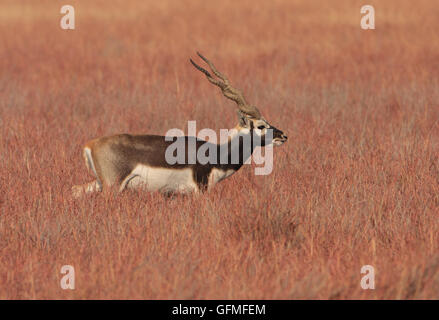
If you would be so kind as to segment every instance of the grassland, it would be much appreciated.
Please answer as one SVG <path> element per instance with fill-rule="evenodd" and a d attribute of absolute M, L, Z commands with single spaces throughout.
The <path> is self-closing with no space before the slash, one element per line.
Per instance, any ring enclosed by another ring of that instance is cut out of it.
<path fill-rule="evenodd" d="M 376 9 L 376 30 L 360 29 L 360 9 L 365 1 L 170 1 L 1 1 L 0 8 L 0 299 L 215 299 L 439 299 L 439 8 L 434 1 L 367 1 Z M 74 200 L 70 195 L 71 186 L 92 180 L 80 155 L 83 143 L 98 136 L 123 132 L 163 134 L 170 128 L 186 129 L 187 120 L 197 120 L 197 128 L 232 128 L 237 121 L 233 103 L 223 98 L 187 61 L 198 50 L 213 60 L 262 112 L 268 121 L 288 134 L 288 142 L 275 150 L 273 174 L 255 177 L 252 166 L 248 166 L 204 196 L 179 197 L 169 200 L 156 193 L 129 192 L 119 195 L 109 192 Z M 65 31 L 59 27 L 61 5 L 72 4 L 76 11 L 76 30 Z M 74 265 L 76 273 L 76 290 L 62 290 L 59 286 L 61 265 Z M 376 290 L 362 290 L 360 268 L 367 264 L 376 267 Z"/>

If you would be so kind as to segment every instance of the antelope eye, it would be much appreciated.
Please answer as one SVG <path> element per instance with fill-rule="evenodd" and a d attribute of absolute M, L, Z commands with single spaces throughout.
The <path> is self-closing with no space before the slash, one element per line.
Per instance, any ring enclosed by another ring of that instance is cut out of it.
<path fill-rule="evenodd" d="M 261 130 L 265 129 L 265 126 L 263 125 L 261 125 L 257 127 L 260 131 Z"/>

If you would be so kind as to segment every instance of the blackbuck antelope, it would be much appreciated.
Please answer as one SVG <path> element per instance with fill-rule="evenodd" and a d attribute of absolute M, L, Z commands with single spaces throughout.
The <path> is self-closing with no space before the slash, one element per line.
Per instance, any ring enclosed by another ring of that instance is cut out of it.
<path fill-rule="evenodd" d="M 281 131 L 269 124 L 262 116 L 257 108 L 248 104 L 240 90 L 231 86 L 229 80 L 215 68 L 215 66 L 198 52 L 199 57 L 208 65 L 215 76 L 195 63 L 191 58 L 190 61 L 195 68 L 204 73 L 209 82 L 219 87 L 225 97 L 234 101 L 237 105 L 239 122 L 225 143 L 213 144 L 195 137 L 181 136 L 172 138 L 155 135 L 139 135 L 121 134 L 94 139 L 86 143 L 83 153 L 87 167 L 97 179 L 87 184 L 73 187 L 73 193 L 76 197 L 86 193 L 100 191 L 104 188 L 116 186 L 120 192 L 128 188 L 144 188 L 150 191 L 160 191 L 164 193 L 171 193 L 176 192 L 183 193 L 204 191 L 239 170 L 244 163 L 250 158 L 256 146 L 281 145 L 287 140 L 287 136 Z M 176 163 L 170 164 L 167 159 L 167 149 L 175 142 L 179 142 L 187 146 L 192 142 L 195 148 L 185 148 L 184 159 L 183 163 Z M 196 156 L 198 149 L 209 144 L 210 159 L 208 163 L 199 161 Z M 232 154 L 240 154 L 236 162 L 232 158 Z M 195 158 L 195 161 L 188 161 Z"/>

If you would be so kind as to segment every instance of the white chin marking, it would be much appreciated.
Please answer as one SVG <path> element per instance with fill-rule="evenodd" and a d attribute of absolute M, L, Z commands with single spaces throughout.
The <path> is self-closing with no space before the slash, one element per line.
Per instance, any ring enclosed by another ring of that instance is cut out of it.
<path fill-rule="evenodd" d="M 284 142 L 285 141 L 278 140 L 274 140 L 273 143 L 275 146 L 279 146 L 283 144 Z"/>

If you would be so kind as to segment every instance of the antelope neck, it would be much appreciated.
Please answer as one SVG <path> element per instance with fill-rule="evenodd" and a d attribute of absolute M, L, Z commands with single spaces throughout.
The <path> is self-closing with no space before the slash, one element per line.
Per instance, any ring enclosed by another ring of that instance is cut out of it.
<path fill-rule="evenodd" d="M 218 150 L 219 160 L 218 162 L 223 169 L 228 169 L 237 170 L 245 163 L 249 160 L 255 148 L 253 141 L 253 135 L 251 130 L 247 129 L 238 129 L 233 131 L 227 142 L 218 145 Z"/>

